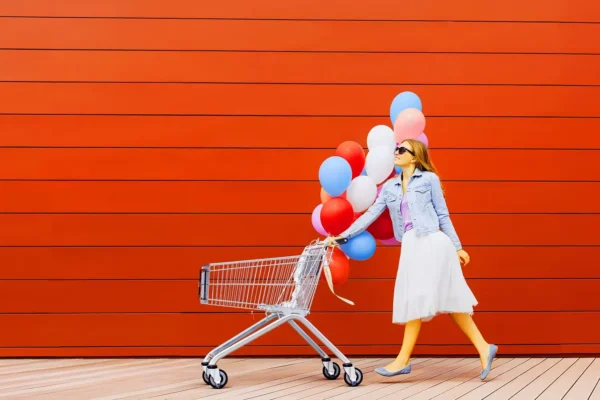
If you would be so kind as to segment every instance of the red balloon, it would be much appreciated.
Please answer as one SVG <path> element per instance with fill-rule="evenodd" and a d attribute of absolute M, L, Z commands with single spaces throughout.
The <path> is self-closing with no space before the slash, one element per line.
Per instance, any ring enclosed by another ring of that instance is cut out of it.
<path fill-rule="evenodd" d="M 347 200 L 340 198 L 332 198 L 323 205 L 320 216 L 321 216 L 321 222 L 325 230 L 332 235 L 338 235 L 347 229 L 352 224 L 354 217 L 354 212 L 351 204 Z"/>
<path fill-rule="evenodd" d="M 331 272 L 332 282 L 335 285 L 340 285 L 344 284 L 347 280 L 349 276 L 349 271 L 350 267 L 348 258 L 338 247 L 334 248 L 329 266 Z M 321 275 L 324 276 L 324 273 Z"/>
<path fill-rule="evenodd" d="M 353 223 L 361 216 L 364 214 L 360 212 L 355 212 L 354 214 Z"/>
<path fill-rule="evenodd" d="M 336 155 L 343 158 L 350 164 L 352 171 L 352 178 L 359 176 L 362 172 L 365 165 L 365 161 L 366 157 L 364 150 L 360 144 L 356 142 L 352 141 L 346 141 L 339 145 L 336 150 Z"/>
<path fill-rule="evenodd" d="M 320 195 L 321 203 L 325 203 L 332 198 L 324 189 L 325 188 L 321 188 Z M 339 196 L 337 197 L 345 199 L 346 197 L 346 191 Z"/>
<path fill-rule="evenodd" d="M 366 230 L 371 233 L 375 239 L 384 240 L 388 239 L 394 236 L 393 226 L 390 214 L 387 208 Z"/>

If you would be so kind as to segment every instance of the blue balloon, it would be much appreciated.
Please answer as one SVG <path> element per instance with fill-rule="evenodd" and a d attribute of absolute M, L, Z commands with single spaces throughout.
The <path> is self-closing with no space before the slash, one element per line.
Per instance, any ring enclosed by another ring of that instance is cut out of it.
<path fill-rule="evenodd" d="M 323 188 L 330 196 L 334 197 L 341 196 L 351 183 L 352 177 L 352 169 L 348 162 L 344 159 L 338 156 L 333 156 L 326 159 L 321 165 L 319 171 L 319 180 Z"/>
<path fill-rule="evenodd" d="M 395 166 L 395 170 L 397 174 L 400 174 L 402 172 L 402 168 L 398 166 Z"/>
<path fill-rule="evenodd" d="M 366 168 L 367 167 L 363 168 L 362 173 L 361 171 L 361 176 L 367 176 Z"/>
<path fill-rule="evenodd" d="M 360 234 L 356 236 L 351 239 L 345 244 L 340 245 L 341 250 L 350 258 L 354 260 L 361 261 L 369 259 L 374 253 L 376 249 L 376 242 L 373 236 L 369 232 L 365 231 Z"/>
<path fill-rule="evenodd" d="M 392 124 L 394 124 L 399 114 L 404 110 L 408 108 L 415 108 L 422 111 L 422 103 L 418 95 L 414 93 L 409 91 L 405 91 L 397 95 L 392 102 L 390 108 L 390 116 Z"/>

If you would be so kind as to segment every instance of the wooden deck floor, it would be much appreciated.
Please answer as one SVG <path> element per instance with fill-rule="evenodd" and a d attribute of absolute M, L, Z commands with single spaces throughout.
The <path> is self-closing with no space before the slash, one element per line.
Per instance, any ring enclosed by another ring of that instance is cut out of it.
<path fill-rule="evenodd" d="M 374 373 L 374 368 L 387 364 L 388 359 L 369 358 L 352 360 L 364 373 L 364 380 L 360 387 L 352 388 L 345 386 L 341 375 L 336 381 L 327 381 L 322 377 L 319 359 L 223 359 L 218 365 L 230 375 L 227 388 L 216 390 L 202 383 L 200 359 L 178 359 L 6 359 L 0 360 L 0 398 L 55 399 L 248 399 L 413 399 L 533 399 L 600 400 L 600 358 L 501 358 L 495 361 L 493 370 L 487 381 L 481 382 L 478 377 L 480 364 L 473 358 L 421 358 L 413 360 L 413 373 L 393 378 L 384 378 Z"/>

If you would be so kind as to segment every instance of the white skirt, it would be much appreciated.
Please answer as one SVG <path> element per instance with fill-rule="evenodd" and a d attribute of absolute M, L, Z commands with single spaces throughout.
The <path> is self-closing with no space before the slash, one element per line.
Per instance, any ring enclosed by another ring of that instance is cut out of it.
<path fill-rule="evenodd" d="M 402 248 L 395 286 L 393 312 L 393 323 L 404 324 L 409 321 L 417 319 L 427 321 L 441 313 L 466 313 L 473 314 L 473 307 L 477 304 L 477 300 L 468 286 L 462 272 L 462 268 L 455 248 L 449 237 L 441 231 L 435 232 L 418 238 L 414 228 L 404 234 L 402 241 Z"/>

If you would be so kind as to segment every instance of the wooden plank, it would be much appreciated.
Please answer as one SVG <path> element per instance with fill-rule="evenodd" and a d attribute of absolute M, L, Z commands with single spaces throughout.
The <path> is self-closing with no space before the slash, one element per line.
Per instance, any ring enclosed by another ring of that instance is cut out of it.
<path fill-rule="evenodd" d="M 564 398 L 566 400 L 575 400 L 587 397 L 589 398 L 594 390 L 597 386 L 600 379 L 600 359 L 595 358 L 585 371 L 569 390 Z"/>
<path fill-rule="evenodd" d="M 600 117 L 600 105 L 590 100 L 600 96 L 600 86 L 488 86 L 434 85 L 422 86 L 400 85 L 325 85 L 289 84 L 187 84 L 65 83 L 33 83 L 5 82 L 0 84 L 0 90 L 4 95 L 0 102 L 0 111 L 7 114 L 130 114 L 151 115 L 155 114 L 186 115 L 294 115 L 317 116 L 388 116 L 390 102 L 399 92 L 410 90 L 418 93 L 424 105 L 424 111 L 427 116 L 497 116 Z"/>
<path fill-rule="evenodd" d="M 26 347 L 0 347 L 0 356 L 8 360 L 26 357 L 160 357 L 204 357 L 215 346 L 135 346 L 131 347 L 121 346 L 84 347 L 80 346 Z M 600 343 L 583 345 L 502 345 L 503 353 L 507 355 L 579 355 L 586 354 L 592 357 L 600 352 Z M 262 357 L 266 356 L 287 357 L 301 356 L 318 357 L 312 348 L 307 345 L 283 346 L 255 345 L 250 344 L 236 351 L 232 357 Z M 468 344 L 432 345 L 417 344 L 414 352 L 414 356 L 426 356 L 439 357 L 443 355 L 476 357 L 476 352 L 472 345 Z M 398 353 L 401 344 L 389 345 L 342 345 L 337 348 L 349 357 L 381 355 L 395 357 Z"/>
<path fill-rule="evenodd" d="M 5 228 L 0 234 L 0 242 L 5 246 L 305 246 L 319 236 L 312 228 L 308 214 L 264 214 L 259 217 L 251 214 L 0 214 L 0 224 Z M 559 246 L 563 245 L 600 246 L 600 237 L 593 235 L 593 227 L 600 222 L 600 214 L 560 214 L 556 215 L 542 214 L 459 214 L 453 216 L 453 221 L 464 246 L 483 245 L 491 246 L 528 245 Z"/>
<path fill-rule="evenodd" d="M 548 387 L 547 387 L 537 399 L 542 400 L 546 400 L 563 399 L 573 385 L 581 376 L 594 360 L 593 358 L 581 358 L 574 363 L 565 373 L 561 375 Z"/>
<path fill-rule="evenodd" d="M 538 397 L 549 386 L 557 379 L 577 361 L 577 358 L 564 358 L 548 370 L 531 382 L 513 397 L 514 400 L 527 400 Z"/>
<path fill-rule="evenodd" d="M 96 148 L 92 149 L 40 148 L 0 148 L 0 179 L 5 180 L 198 180 L 221 181 L 272 180 L 317 181 L 319 169 L 324 160 L 335 154 L 334 150 L 259 149 L 251 151 L 239 149 L 132 149 Z M 600 150 L 439 150 L 430 152 L 443 180 L 476 180 L 489 181 L 506 180 L 529 181 L 598 181 L 596 163 Z M 577 175 L 568 170 L 554 168 L 558 158 L 576 159 L 579 167 Z M 472 168 L 475 164 L 486 168 Z"/>
<path fill-rule="evenodd" d="M 6 266 L 0 270 L 0 279 L 198 279 L 201 264 L 216 262 L 270 258 L 302 254 L 302 247 L 184 247 L 178 248 L 142 247 L 0 247 L 0 265 Z M 472 264 L 462 270 L 467 278 L 501 279 L 536 278 L 561 279 L 584 278 L 599 279 L 600 275 L 596 260 L 600 257 L 600 247 L 484 247 L 467 247 Z M 384 279 L 394 279 L 397 273 L 399 254 L 399 247 L 379 246 L 371 259 L 361 262 L 351 260 L 351 276 L 355 279 L 375 278 Z M 569 268 L 565 268 L 564 260 L 569 260 Z"/>
<path fill-rule="evenodd" d="M 537 365 L 491 393 L 488 397 L 491 400 L 495 400 L 511 398 L 533 381 L 538 378 L 556 365 L 561 360 L 558 358 L 547 358 Z"/>
<path fill-rule="evenodd" d="M 212 314 L 170 313 L 154 314 L 125 313 L 121 314 L 4 314 L 0 316 L 0 322 L 21 327 L 17 330 L 3 330 L 0 335 L 4 347 L 107 346 L 214 346 L 231 337 L 259 320 L 263 316 L 254 314 Z M 484 335 L 493 335 L 494 343 L 531 345 L 550 344 L 590 344 L 596 341 L 600 312 L 479 312 L 474 318 Z M 336 345 L 354 345 L 368 343 L 372 345 L 400 345 L 403 327 L 391 324 L 391 313 L 318 313 L 311 316 L 311 321 Z M 467 344 L 468 340 L 447 316 L 433 320 L 420 334 L 419 344 Z M 288 326 L 284 326 L 256 340 L 254 344 L 285 345 L 304 344 L 303 340 Z M 538 326 L 553 326 L 557 329 L 538 330 Z M 569 330 L 567 326 L 579 326 L 577 330 Z M 352 336 L 348 335 L 349 326 L 353 331 Z M 373 332 L 372 326 L 377 326 L 377 331 Z M 219 326 L 218 330 L 207 328 Z"/>
<path fill-rule="evenodd" d="M 385 53 L 379 54 L 347 53 L 209 52 L 156 52 L 142 51 L 134 52 L 112 51 L 37 51 L 1 50 L 0 55 L 0 81 L 125 82 L 180 82 L 251 83 L 348 83 L 391 84 L 496 84 L 595 85 L 600 84 L 600 78 L 596 73 L 600 68 L 600 58 L 586 56 L 539 54 L 464 54 L 432 53 Z"/>
<path fill-rule="evenodd" d="M 320 184 L 316 182 L 229 182 L 207 181 L 196 182 L 166 181 L 157 182 L 141 181 L 128 182 L 123 181 L 0 181 L 0 212 L 7 213 L 33 212 L 38 213 L 220 213 L 311 213 L 319 202 Z M 449 209 L 454 213 L 600 213 L 600 203 L 588 193 L 600 193 L 600 182 L 463 182 L 452 181 L 443 183 Z M 564 201 L 558 202 L 548 193 L 571 193 Z M 244 201 L 239 201 L 238 193 L 244 193 Z M 506 193 L 518 193 L 518 196 L 506 196 Z M 283 197 L 287 201 L 272 201 Z"/>
<path fill-rule="evenodd" d="M 495 23 L 442 21 L 438 22 L 412 21 L 383 22 L 355 21 L 232 20 L 228 19 L 120 19 L 4 18 L 0 30 L 0 48 L 13 49 L 72 49 L 199 50 L 326 51 L 407 52 L 490 52 L 533 53 L 599 53 L 600 45 L 596 39 L 600 33 L 600 25 L 594 24 L 535 23 L 531 24 L 504 22 Z M 412 40 L 396 40 L 400 37 L 410 37 Z"/>
<path fill-rule="evenodd" d="M 353 140 L 365 146 L 368 132 L 372 127 L 382 124 L 390 125 L 389 117 L 310 117 L 194 116 L 94 116 L 0 115 L 0 146 L 53 147 L 190 147 L 253 148 L 335 148 L 344 141 Z M 427 115 L 427 132 L 431 149 L 448 148 L 495 148 L 600 149 L 600 135 L 595 134 L 600 128 L 600 119 L 588 118 L 494 118 L 434 117 Z M 578 140 L 567 141 L 555 139 L 567 132 L 577 132 Z"/>
<path fill-rule="evenodd" d="M 73 313 L 158 312 L 224 312 L 223 308 L 199 305 L 198 296 L 198 279 L 189 280 L 0 280 L 0 313 Z M 600 299 L 596 295 L 600 290 L 600 280 L 505 280 L 501 279 L 487 280 L 470 279 L 468 283 L 479 302 L 475 311 L 600 311 Z M 323 282 L 318 290 L 311 311 L 313 312 L 391 312 L 393 303 L 394 279 L 378 280 L 351 279 L 344 284 L 335 288 L 337 293 L 354 301 L 356 306 L 350 306 L 335 299 Z M 505 293 L 523 293 L 519 298 L 506 297 Z M 226 311 L 246 313 L 246 310 L 232 309 Z M 556 296 L 557 291 L 564 295 Z"/>
<path fill-rule="evenodd" d="M 42 0 L 24 0 L 17 2 L 0 2 L 0 16 L 108 17 L 169 18 L 226 18 L 307 19 L 412 20 L 530 21 L 600 22 L 600 9 L 597 3 L 580 0 L 562 0 L 549 3 L 539 1 L 521 2 L 513 0 L 498 3 L 494 2 L 483 3 L 475 0 L 458 0 L 451 5 L 443 0 L 429 0 L 404 5 L 400 8 L 395 7 L 396 3 L 390 0 L 375 0 L 368 5 L 360 2 L 347 3 L 341 0 L 331 0 L 326 3 L 316 0 L 278 2 L 274 0 L 257 0 L 251 5 L 242 0 L 228 0 L 217 3 L 201 3 L 191 0 L 176 0 L 169 2 L 168 8 L 159 0 L 110 0 L 87 2 L 83 3 L 76 0 L 56 0 L 50 4 Z"/>

